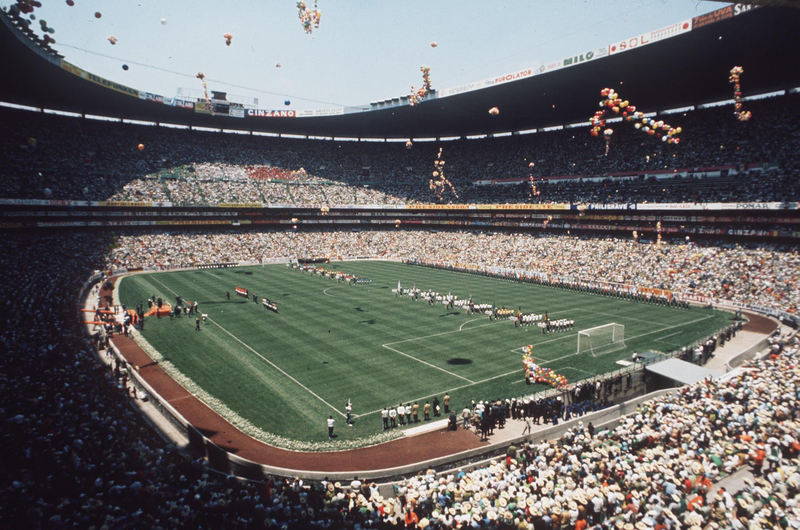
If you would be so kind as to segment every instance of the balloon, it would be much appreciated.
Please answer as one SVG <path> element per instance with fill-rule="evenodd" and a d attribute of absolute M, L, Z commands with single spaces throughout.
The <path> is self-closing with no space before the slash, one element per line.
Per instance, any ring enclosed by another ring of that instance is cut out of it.
<path fill-rule="evenodd" d="M 405 145 L 406 145 L 407 149 L 411 149 L 413 145 L 412 141 L 410 140 L 408 141 L 407 141 Z"/>
<path fill-rule="evenodd" d="M 165 26 L 166 24 L 167 26 L 167 20 L 168 19 L 162 18 L 160 22 L 161 22 L 161 24 Z"/>
<path fill-rule="evenodd" d="M 284 101 L 284 105 L 288 106 L 292 103 L 288 99 Z"/>
<path fill-rule="evenodd" d="M 71 7 L 74 6 L 74 0 L 66 0 L 66 4 Z"/>
<path fill-rule="evenodd" d="M 126 64 L 124 64 L 123 63 L 122 68 L 124 71 L 128 71 L 129 70 L 129 66 Z"/>
<path fill-rule="evenodd" d="M 438 45 L 435 41 L 433 43 L 432 41 L 430 45 L 432 48 L 436 48 Z"/>
<path fill-rule="evenodd" d="M 291 222 L 294 224 L 298 222 L 298 219 L 297 218 L 293 218 L 292 217 Z"/>
<path fill-rule="evenodd" d="M 44 191 L 44 195 L 49 197 L 50 196 L 52 195 L 52 191 L 50 188 L 46 188 L 42 191 Z"/>
<path fill-rule="evenodd" d="M 492 115 L 497 115 L 499 114 L 499 110 L 497 107 L 493 107 L 487 112 Z"/>
<path fill-rule="evenodd" d="M 137 147 L 139 151 L 143 151 L 145 148 L 145 146 L 144 145 L 140 143 Z"/>
<path fill-rule="evenodd" d="M 535 163 L 534 162 L 530 162 L 529 165 L 529 167 L 534 167 L 535 165 Z"/>
<path fill-rule="evenodd" d="M 100 19 L 102 15 L 101 14 L 100 12 L 95 12 L 95 15 L 94 13 L 95 18 Z"/>

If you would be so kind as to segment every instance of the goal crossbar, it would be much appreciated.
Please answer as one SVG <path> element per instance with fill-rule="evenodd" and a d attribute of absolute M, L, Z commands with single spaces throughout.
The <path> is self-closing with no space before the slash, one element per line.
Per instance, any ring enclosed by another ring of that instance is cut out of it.
<path fill-rule="evenodd" d="M 624 332 L 625 326 L 617 323 L 612 323 L 579 331 L 578 338 L 577 353 L 588 353 L 594 357 L 613 352 L 622 350 L 626 348 L 624 341 Z"/>

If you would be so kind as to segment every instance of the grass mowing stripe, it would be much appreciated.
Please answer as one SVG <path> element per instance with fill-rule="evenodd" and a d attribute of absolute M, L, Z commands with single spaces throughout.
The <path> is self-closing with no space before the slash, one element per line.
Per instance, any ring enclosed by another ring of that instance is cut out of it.
<path fill-rule="evenodd" d="M 407 354 L 399 350 L 393 348 L 383 343 L 382 347 L 387 349 L 423 364 L 446 373 L 457 378 L 467 381 L 474 384 L 474 382 L 467 378 L 458 375 L 445 369 L 438 367 L 432 364 Z"/>
<path fill-rule="evenodd" d="M 332 405 L 326 401 L 296 379 L 246 344 L 212 319 L 208 317 L 208 320 L 220 328 L 224 332 L 260 358 L 304 389 L 337 413 L 343 417 L 346 415 L 342 413 Z"/>
<path fill-rule="evenodd" d="M 187 300 L 199 300 L 201 311 L 215 321 L 196 333 L 193 319 L 147 319 L 144 337 L 197 386 L 260 429 L 302 442 L 327 443 L 325 421 L 333 404 L 342 407 L 352 397 L 356 426 L 338 432 L 341 440 L 355 442 L 381 433 L 381 418 L 370 411 L 431 398 L 449 391 L 453 408 L 459 410 L 473 399 L 509 398 L 531 393 L 537 389 L 513 383 L 521 378 L 519 347 L 532 343 L 537 361 L 577 379 L 615 369 L 617 360 L 629 357 L 631 350 L 674 349 L 665 341 L 687 344 L 719 330 L 729 318 L 725 313 L 699 308 L 684 311 L 612 298 L 388 262 L 356 262 L 333 263 L 330 267 L 373 280 L 370 285 L 349 286 L 324 277 L 302 273 L 283 266 L 247 267 L 128 276 L 120 284 L 120 300 L 132 306 L 156 293 L 164 293 L 169 301 L 178 292 Z M 512 322 L 489 322 L 487 317 L 394 297 L 390 291 L 398 284 L 465 296 L 471 294 L 476 302 L 502 306 L 577 320 L 574 332 L 547 336 L 537 327 L 514 327 Z M 627 350 L 598 357 L 576 357 L 576 331 L 611 322 L 625 324 Z M 224 292 L 238 285 L 278 303 L 281 313 L 275 314 L 248 300 L 225 300 Z M 230 334 L 274 363 L 324 400 L 325 404 L 233 339 Z M 674 326 L 681 332 L 660 342 L 649 337 L 665 337 L 664 327 Z M 407 355 L 399 355 L 382 347 L 383 343 Z"/>

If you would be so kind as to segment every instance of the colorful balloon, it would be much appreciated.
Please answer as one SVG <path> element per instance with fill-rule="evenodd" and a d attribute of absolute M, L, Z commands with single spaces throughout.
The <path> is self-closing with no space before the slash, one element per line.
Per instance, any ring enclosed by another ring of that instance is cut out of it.
<path fill-rule="evenodd" d="M 143 151 L 145 147 L 144 145 L 140 143 L 137 147 L 139 151 Z"/>

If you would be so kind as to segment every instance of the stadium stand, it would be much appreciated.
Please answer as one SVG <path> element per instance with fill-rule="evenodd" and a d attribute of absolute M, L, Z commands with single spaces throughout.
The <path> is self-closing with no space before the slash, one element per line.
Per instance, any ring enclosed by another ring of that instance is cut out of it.
<path fill-rule="evenodd" d="M 3 198 L 97 200 L 151 200 L 201 204 L 255 202 L 293 204 L 384 204 L 441 202 L 427 187 L 439 144 L 416 144 L 411 150 L 398 143 L 337 142 L 337 150 L 329 149 L 332 142 L 234 135 L 104 122 L 2 109 L 0 114 L 7 125 L 0 134 L 0 194 Z M 729 105 L 687 112 L 677 118 L 684 129 L 682 145 L 672 146 L 646 137 L 631 127 L 619 127 L 606 158 L 603 141 L 590 136 L 586 127 L 499 138 L 442 142 L 449 178 L 460 192 L 461 199 L 445 194 L 444 202 L 491 203 L 528 202 L 728 202 L 779 201 L 798 196 L 798 138 L 790 133 L 800 120 L 800 94 L 790 95 L 749 102 L 757 118 L 742 124 L 732 118 Z M 693 170 L 691 177 L 655 181 L 646 173 Z M 698 167 L 736 169 L 738 174 L 708 179 Z M 496 181 L 519 178 L 522 182 L 508 186 L 477 186 L 474 181 Z M 528 177 L 532 175 L 541 194 L 531 198 Z M 141 152 L 135 147 L 141 143 L 147 147 Z M 35 146 L 28 145 L 28 138 L 35 138 Z M 738 173 L 745 164 L 750 172 Z"/>

